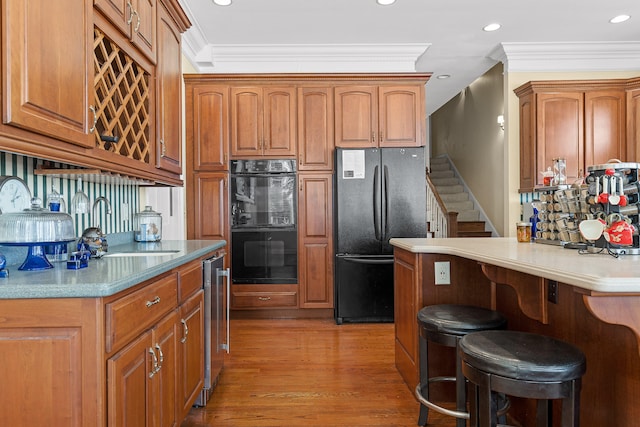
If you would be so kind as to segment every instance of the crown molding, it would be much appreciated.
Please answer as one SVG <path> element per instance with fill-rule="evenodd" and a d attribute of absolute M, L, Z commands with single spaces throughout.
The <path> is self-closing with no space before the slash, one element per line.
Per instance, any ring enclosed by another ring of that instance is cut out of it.
<path fill-rule="evenodd" d="M 640 70 L 640 42 L 631 41 L 627 42 L 581 42 L 559 43 L 518 43 L 506 42 L 502 43 L 489 53 L 489 58 L 503 62 L 506 72 L 553 72 L 576 71 L 633 71 Z"/>
<path fill-rule="evenodd" d="M 386 44 L 284 44 L 262 45 L 224 45 L 202 44 L 202 39 L 195 32 L 184 37 L 183 53 L 200 73 L 227 73 L 266 72 L 276 73 L 301 72 L 415 72 L 417 61 L 426 51 L 431 44 L 417 43 L 402 44 L 398 43 Z"/>

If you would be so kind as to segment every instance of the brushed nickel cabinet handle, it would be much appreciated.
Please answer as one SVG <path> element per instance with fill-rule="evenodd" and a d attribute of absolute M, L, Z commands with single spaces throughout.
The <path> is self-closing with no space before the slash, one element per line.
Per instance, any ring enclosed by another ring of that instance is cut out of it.
<path fill-rule="evenodd" d="M 141 23 L 141 19 L 139 13 L 136 11 L 134 11 L 134 13 L 136 16 L 137 21 L 135 26 L 134 28 L 134 32 L 137 33 L 139 32 L 140 25 Z"/>
<path fill-rule="evenodd" d="M 130 25 L 133 19 L 134 11 L 134 10 L 130 1 L 127 1 L 127 7 L 129 11 L 129 16 L 127 20 L 127 25 Z"/>
<path fill-rule="evenodd" d="M 90 134 L 94 132 L 96 128 L 97 122 L 97 113 L 95 107 L 92 105 L 90 105 L 89 108 L 93 115 L 93 124 L 89 131 Z"/>
<path fill-rule="evenodd" d="M 162 368 L 164 360 L 163 352 L 162 352 L 161 348 L 158 343 L 156 343 L 155 348 L 157 349 L 159 357 L 159 361 L 157 369 L 158 372 Z"/>
<path fill-rule="evenodd" d="M 181 338 L 181 343 L 185 343 L 187 340 L 188 335 L 189 331 L 188 326 L 186 320 L 182 319 L 181 320 L 181 324 L 182 322 L 184 334 L 182 340 Z"/>
<path fill-rule="evenodd" d="M 146 302 L 146 306 L 149 307 L 153 306 L 154 305 L 159 303 L 160 301 L 160 297 L 158 296 L 156 296 L 153 300 L 149 301 Z"/>
<path fill-rule="evenodd" d="M 152 378 L 158 371 L 158 360 L 153 348 L 149 347 L 149 352 L 152 356 L 153 360 L 153 367 L 149 373 L 149 378 Z"/>

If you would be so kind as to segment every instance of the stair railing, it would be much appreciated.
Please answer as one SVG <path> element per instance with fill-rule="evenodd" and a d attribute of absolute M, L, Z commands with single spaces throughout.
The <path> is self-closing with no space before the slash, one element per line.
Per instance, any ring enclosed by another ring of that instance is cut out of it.
<path fill-rule="evenodd" d="M 458 212 L 448 212 L 431 179 L 427 170 L 426 180 L 427 202 L 427 219 L 429 226 L 429 231 L 435 237 L 456 237 L 458 232 L 458 222 L 457 220 Z"/>

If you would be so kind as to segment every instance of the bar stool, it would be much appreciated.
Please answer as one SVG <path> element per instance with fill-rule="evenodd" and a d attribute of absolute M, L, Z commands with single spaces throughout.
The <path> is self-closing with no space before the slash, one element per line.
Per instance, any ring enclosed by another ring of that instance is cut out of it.
<path fill-rule="evenodd" d="M 579 427 L 579 400 L 581 385 L 581 379 L 586 370 L 586 359 L 584 354 L 574 346 L 550 337 L 530 333 L 513 331 L 483 331 L 466 335 L 460 341 L 459 346 L 462 362 L 462 372 L 470 383 L 470 427 L 497 427 L 496 410 L 491 395 L 496 392 L 526 398 L 538 399 L 536 418 L 537 426 L 552 426 L 551 399 L 562 399 L 562 427 Z"/>
<path fill-rule="evenodd" d="M 418 422 L 419 427 L 426 425 L 429 409 L 457 418 L 456 427 L 465 427 L 469 415 L 466 408 L 466 381 L 461 370 L 461 362 L 458 348 L 458 343 L 462 337 L 471 332 L 505 328 L 507 323 L 506 318 L 498 312 L 488 309 L 472 306 L 445 304 L 427 306 L 421 309 L 417 316 L 418 325 L 420 330 L 420 346 L 419 357 L 420 381 L 415 390 L 415 394 L 421 405 Z M 456 376 L 449 376 L 429 377 L 428 350 L 428 341 L 451 347 L 456 348 Z M 429 384 L 443 381 L 456 381 L 456 411 L 450 410 L 437 405 L 429 400 Z"/>

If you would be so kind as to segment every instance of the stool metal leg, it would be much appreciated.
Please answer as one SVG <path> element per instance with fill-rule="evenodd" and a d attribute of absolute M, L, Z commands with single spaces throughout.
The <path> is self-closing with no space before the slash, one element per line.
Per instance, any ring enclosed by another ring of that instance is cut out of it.
<path fill-rule="evenodd" d="M 420 387 L 422 396 L 427 400 L 429 399 L 429 386 L 428 359 L 427 354 L 428 348 L 427 339 L 421 335 L 419 339 L 420 350 L 419 351 L 419 359 Z M 421 403 L 420 408 L 419 417 L 417 425 L 420 426 L 425 426 L 427 423 L 429 408 Z"/>

